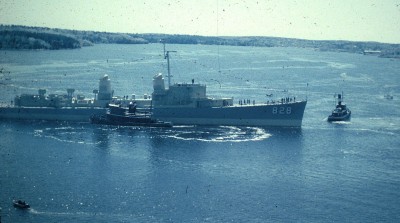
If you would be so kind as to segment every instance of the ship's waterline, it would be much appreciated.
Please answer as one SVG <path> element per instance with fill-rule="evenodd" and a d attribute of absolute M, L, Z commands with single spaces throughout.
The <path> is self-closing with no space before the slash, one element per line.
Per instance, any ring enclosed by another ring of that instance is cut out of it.
<path fill-rule="evenodd" d="M 302 123 L 302 120 L 274 119 L 227 119 L 205 118 L 186 118 L 169 117 L 165 118 L 159 118 L 159 120 L 164 121 L 168 121 L 174 123 L 174 125 L 208 125 L 231 126 L 248 126 L 261 127 L 265 126 L 278 127 L 300 127 Z"/>
<path fill-rule="evenodd" d="M 48 108 L 34 107 L 2 107 L 0 110 L 0 118 L 7 119 L 35 120 L 63 121 L 89 122 L 90 116 L 95 115 L 101 115 L 106 114 L 107 109 L 98 107 L 88 108 L 52 108 L 46 107 Z"/>

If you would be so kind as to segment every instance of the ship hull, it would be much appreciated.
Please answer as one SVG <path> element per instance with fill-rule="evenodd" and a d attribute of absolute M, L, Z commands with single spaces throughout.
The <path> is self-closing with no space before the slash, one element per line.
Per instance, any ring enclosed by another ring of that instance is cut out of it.
<path fill-rule="evenodd" d="M 61 108 L 39 107 L 0 107 L 0 119 L 9 119 L 32 120 L 41 120 L 62 121 L 66 121 L 89 122 L 89 121 L 91 115 L 102 115 L 106 114 L 106 108 L 86 108 L 82 107 L 76 108 Z"/>
<path fill-rule="evenodd" d="M 300 102 L 271 104 L 255 105 L 232 106 L 220 107 L 199 108 L 169 107 L 153 108 L 153 117 L 159 120 L 164 121 L 171 122 L 175 125 L 222 125 L 245 126 L 270 126 L 293 127 L 301 127 L 305 108 L 307 101 L 302 101 Z"/>

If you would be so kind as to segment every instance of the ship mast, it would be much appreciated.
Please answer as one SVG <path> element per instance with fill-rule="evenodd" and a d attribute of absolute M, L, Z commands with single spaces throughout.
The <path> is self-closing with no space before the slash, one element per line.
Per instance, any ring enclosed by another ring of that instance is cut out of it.
<path fill-rule="evenodd" d="M 165 42 L 163 42 L 164 50 L 164 59 L 167 59 L 167 66 L 168 76 L 167 74 L 168 80 L 168 89 L 171 85 L 171 77 L 174 77 L 171 74 L 170 70 L 170 66 L 169 53 L 172 52 L 178 52 L 176 51 L 166 51 L 165 48 Z"/>

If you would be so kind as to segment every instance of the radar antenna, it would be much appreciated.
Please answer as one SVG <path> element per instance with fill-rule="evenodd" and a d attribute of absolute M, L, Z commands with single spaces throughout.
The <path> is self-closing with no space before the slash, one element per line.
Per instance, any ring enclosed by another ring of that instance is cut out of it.
<path fill-rule="evenodd" d="M 167 59 L 167 67 L 168 75 L 167 73 L 168 81 L 168 87 L 172 86 L 171 85 L 171 77 L 174 77 L 171 75 L 170 68 L 170 60 L 169 60 L 170 58 L 169 53 L 176 52 L 178 51 L 166 51 L 165 49 L 165 45 L 166 45 L 165 41 L 162 41 L 164 48 L 164 59 Z"/>

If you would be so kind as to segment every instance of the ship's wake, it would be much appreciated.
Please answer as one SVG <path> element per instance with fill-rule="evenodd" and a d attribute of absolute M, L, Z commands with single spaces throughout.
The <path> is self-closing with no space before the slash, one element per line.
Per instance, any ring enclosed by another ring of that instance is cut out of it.
<path fill-rule="evenodd" d="M 133 214 L 129 213 L 113 213 L 95 212 L 73 211 L 69 212 L 43 211 L 39 211 L 34 209 L 30 209 L 29 212 L 30 213 L 34 215 L 38 215 L 50 217 L 58 219 L 59 218 L 63 220 L 63 221 L 67 219 L 71 219 L 72 221 L 73 222 L 77 220 L 86 222 L 95 220 L 96 221 L 101 221 L 107 219 L 118 221 L 125 222 L 129 219 L 132 220 L 132 219 L 136 219 L 140 221 L 140 218 L 139 218 Z"/>
<path fill-rule="evenodd" d="M 148 135 L 151 139 L 155 133 L 158 137 L 165 138 L 171 138 L 181 140 L 191 140 L 209 142 L 236 142 L 259 141 L 264 140 L 272 136 L 264 128 L 254 127 L 217 126 L 175 126 L 172 128 L 156 128 L 134 127 L 98 126 L 69 124 L 65 123 L 65 125 L 59 126 L 44 126 L 35 129 L 33 134 L 38 137 L 50 138 L 61 142 L 94 145 L 100 144 L 105 140 L 116 137 L 116 135 L 122 135 L 129 138 L 134 137 L 142 137 Z"/>
<path fill-rule="evenodd" d="M 196 126 L 179 126 L 174 128 L 167 132 L 166 131 L 165 137 L 169 137 L 181 140 L 190 140 L 210 142 L 237 142 L 256 141 L 260 141 L 268 138 L 272 135 L 268 133 L 264 129 L 256 127 L 245 127 L 223 126 L 210 127 Z"/>
<path fill-rule="evenodd" d="M 53 139 L 62 142 L 72 143 L 85 144 L 96 144 L 99 142 L 93 142 L 93 140 L 89 137 L 88 130 L 86 127 L 80 126 L 70 125 L 67 125 L 58 127 L 50 126 L 43 128 L 34 130 L 34 135 L 38 137 L 44 137 Z"/>

